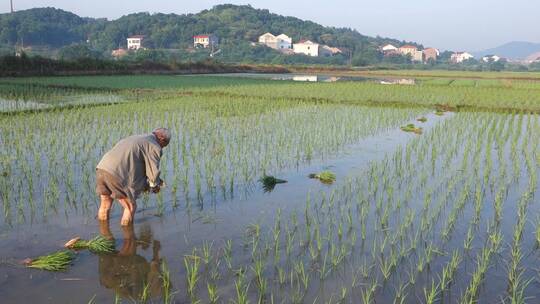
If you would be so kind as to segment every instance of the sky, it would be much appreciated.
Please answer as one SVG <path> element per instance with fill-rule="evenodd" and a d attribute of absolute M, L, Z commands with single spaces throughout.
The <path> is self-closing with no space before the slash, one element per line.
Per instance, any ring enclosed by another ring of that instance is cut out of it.
<path fill-rule="evenodd" d="M 255 0 L 242 1 L 224 0 L 220 1 L 202 0 L 155 0 L 149 1 L 133 0 L 13 0 L 15 11 L 36 7 L 54 7 L 73 12 L 84 17 L 105 17 L 109 19 L 115 19 L 124 15 L 137 12 L 155 12 L 180 14 L 195 13 L 221 3 L 249 4 L 256 8 L 263 8 L 275 13 L 313 21 L 326 26 L 346 27 L 355 29 L 363 34 L 372 36 L 376 35 L 421 43 L 427 47 L 436 47 L 444 50 L 467 51 L 476 51 L 494 47 L 513 41 L 540 42 L 540 0 L 453 0 L 449 1 L 431 0 L 315 0 L 307 1 L 281 0 L 263 1 Z M 10 0 L 0 0 L 0 13 L 10 12 Z"/>

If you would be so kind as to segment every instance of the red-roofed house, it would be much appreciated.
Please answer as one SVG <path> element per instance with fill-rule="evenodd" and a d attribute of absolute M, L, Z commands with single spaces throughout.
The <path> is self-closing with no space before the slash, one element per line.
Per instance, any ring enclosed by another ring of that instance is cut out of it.
<path fill-rule="evenodd" d="M 215 46 L 219 43 L 218 37 L 216 35 L 212 34 L 203 34 L 201 35 L 197 35 L 193 37 L 194 41 L 194 47 L 201 47 L 206 48 L 210 47 Z"/>
<path fill-rule="evenodd" d="M 439 50 L 435 48 L 427 48 L 423 50 L 424 62 L 434 61 L 438 60 L 437 59 L 440 54 Z"/>

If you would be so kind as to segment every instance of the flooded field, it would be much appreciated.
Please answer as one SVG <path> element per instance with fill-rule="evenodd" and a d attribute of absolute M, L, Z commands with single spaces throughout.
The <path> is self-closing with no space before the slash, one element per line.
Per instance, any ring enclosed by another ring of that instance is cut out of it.
<path fill-rule="evenodd" d="M 492 106 L 493 111 L 455 111 L 427 102 L 427 97 L 400 85 L 386 102 L 365 101 L 354 83 L 289 84 L 285 82 L 263 80 L 220 83 L 219 77 L 173 77 L 146 76 L 122 83 L 126 78 L 67 78 L 64 83 L 77 82 L 76 92 L 85 82 L 95 95 L 100 83 L 116 84 L 123 89 L 105 94 L 121 98 L 122 103 L 6 113 L 0 115 L 0 201 L 0 287 L 3 303 L 132 303 L 536 303 L 540 298 L 540 227 L 539 209 L 540 119 L 536 97 L 519 104 L 515 99 L 536 94 L 532 88 L 504 91 L 505 101 L 494 102 L 491 96 L 503 88 L 476 88 L 487 97 L 477 103 Z M 134 225 L 120 228 L 121 209 L 116 203 L 110 222 L 100 222 L 95 218 L 99 202 L 95 190 L 95 167 L 102 155 L 124 136 L 144 133 L 161 126 L 170 128 L 174 136 L 164 152 L 161 167 L 166 186 L 160 194 L 140 197 Z M 67 271 L 53 272 L 28 268 L 20 263 L 23 259 L 46 255 L 63 249 L 63 244 L 77 235 L 88 240 L 98 235 L 114 240 L 115 252 L 98 254 L 83 249 L 77 252 Z M 288 181 L 266 189 L 259 180 L 267 175 Z M 325 183 L 307 176 L 323 172 L 333 172 L 336 181 Z M 35 79 L 38 85 L 55 83 L 58 79 Z M 385 85 L 372 83 L 367 86 L 372 90 L 385 90 Z M 42 93 L 54 100 L 63 93 Z M 427 87 L 422 92 L 427 95 L 438 88 Z M 503 111 L 512 101 L 517 108 Z M 21 94 L 18 85 L 11 95 Z M 310 97 L 320 91 L 318 100 Z"/>

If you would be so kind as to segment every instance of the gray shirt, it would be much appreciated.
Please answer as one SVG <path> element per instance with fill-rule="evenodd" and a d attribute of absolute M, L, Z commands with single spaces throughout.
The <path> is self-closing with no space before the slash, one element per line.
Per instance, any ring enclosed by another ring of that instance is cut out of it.
<path fill-rule="evenodd" d="M 154 134 L 139 135 L 131 136 L 121 140 L 108 152 L 103 157 L 96 168 L 106 171 L 117 178 L 125 190 L 130 199 L 135 200 L 148 186 L 152 187 L 161 183 L 159 166 L 162 153 L 162 149 L 158 142 Z"/>

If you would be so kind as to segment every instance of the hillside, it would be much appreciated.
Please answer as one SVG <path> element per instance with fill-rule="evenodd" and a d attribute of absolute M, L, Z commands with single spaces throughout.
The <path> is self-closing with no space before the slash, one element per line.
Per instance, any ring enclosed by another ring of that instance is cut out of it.
<path fill-rule="evenodd" d="M 516 60 L 521 60 L 525 59 L 530 56 L 534 53 L 540 52 L 540 43 L 524 42 L 511 42 L 494 48 L 480 51 L 473 54 L 478 58 L 486 55 L 495 54 L 509 59 Z"/>
<path fill-rule="evenodd" d="M 354 29 L 326 27 L 313 22 L 275 14 L 265 9 L 256 9 L 248 5 L 242 6 L 225 4 L 216 6 L 211 9 L 202 11 L 196 14 L 158 14 L 140 13 L 127 15 L 115 20 L 83 18 L 69 12 L 53 8 L 39 8 L 0 15 L 0 45 L 11 47 L 16 45 L 33 46 L 45 46 L 53 49 L 77 43 L 84 43 L 105 54 L 114 48 L 125 47 L 127 37 L 136 34 L 146 35 L 147 46 L 156 49 L 187 49 L 192 43 L 192 35 L 204 33 L 214 33 L 218 35 L 226 52 L 221 56 L 225 59 L 230 60 L 245 58 L 263 58 L 267 61 L 275 61 L 281 55 L 275 51 L 250 48 L 249 41 L 257 41 L 258 36 L 266 32 L 285 33 L 297 41 L 301 39 L 309 39 L 332 46 L 343 47 L 353 51 L 353 60 L 367 63 L 379 60 L 377 50 L 378 46 L 388 43 L 399 44 L 406 43 L 394 39 L 364 36 Z"/>

